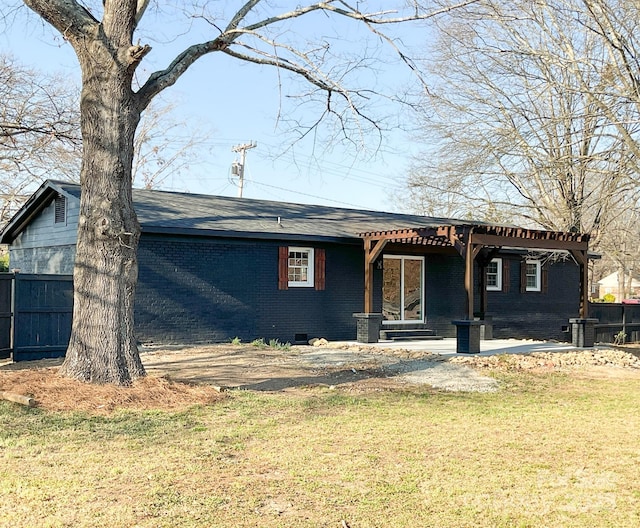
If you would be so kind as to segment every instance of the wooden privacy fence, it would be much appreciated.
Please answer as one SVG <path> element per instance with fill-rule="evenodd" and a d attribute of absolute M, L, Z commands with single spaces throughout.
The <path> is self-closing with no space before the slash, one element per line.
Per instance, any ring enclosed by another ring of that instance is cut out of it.
<path fill-rule="evenodd" d="M 13 279 L 13 274 L 7 273 L 0 273 L 0 359 L 11 357 L 12 347 L 12 301 Z"/>
<path fill-rule="evenodd" d="M 0 277 L 0 346 L 6 357 L 12 356 L 14 361 L 23 361 L 64 356 L 70 337 L 73 306 L 73 284 L 71 276 L 61 275 L 42 275 L 2 273 Z"/>
<path fill-rule="evenodd" d="M 625 334 L 624 342 L 640 342 L 640 304 L 597 303 L 590 303 L 589 312 L 589 316 L 598 319 L 598 323 L 595 324 L 595 342 L 614 343 L 617 337 L 620 333 Z"/>

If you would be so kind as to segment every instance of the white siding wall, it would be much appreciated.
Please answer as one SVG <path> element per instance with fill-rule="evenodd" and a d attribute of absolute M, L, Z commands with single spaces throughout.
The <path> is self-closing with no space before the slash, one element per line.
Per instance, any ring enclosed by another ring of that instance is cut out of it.
<path fill-rule="evenodd" d="M 32 220 L 29 224 L 18 236 L 12 244 L 12 249 L 43 248 L 43 247 L 75 245 L 77 233 L 77 228 L 79 209 L 79 200 L 74 198 L 67 198 L 67 219 L 66 223 L 54 223 L 54 203 L 49 204 L 37 217 Z"/>
<path fill-rule="evenodd" d="M 79 209 L 79 200 L 75 198 L 68 198 L 66 205 L 66 223 L 54 223 L 54 213 L 55 207 L 53 201 L 34 218 L 29 224 L 18 236 L 10 246 L 10 269 L 17 269 L 24 273 L 67 274 L 72 273 L 75 250 Z"/>

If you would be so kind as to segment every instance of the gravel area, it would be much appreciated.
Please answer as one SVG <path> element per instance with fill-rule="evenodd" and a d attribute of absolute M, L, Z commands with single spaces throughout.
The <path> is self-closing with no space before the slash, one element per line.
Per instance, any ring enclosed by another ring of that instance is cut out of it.
<path fill-rule="evenodd" d="M 298 357 L 302 363 L 313 365 L 318 368 L 352 368 L 354 372 L 363 369 L 380 369 L 383 376 L 391 378 L 401 384 L 429 385 L 439 390 L 473 392 L 490 392 L 497 391 L 499 387 L 497 380 L 480 373 L 470 366 L 449 363 L 446 357 L 424 352 L 356 346 L 343 349 L 319 347 L 310 352 L 303 353 Z"/>
<path fill-rule="evenodd" d="M 392 377 L 401 383 L 418 384 L 426 384 L 441 390 L 461 392 L 493 392 L 499 390 L 499 382 L 488 374 L 492 371 L 543 370 L 588 370 L 599 369 L 600 377 L 620 377 L 622 373 L 640 377 L 640 352 L 636 349 L 626 350 L 609 348 L 554 352 L 534 352 L 526 354 L 506 354 L 463 356 L 445 356 L 424 352 L 357 345 L 333 349 L 330 344 L 326 347 L 318 347 L 299 356 L 302 362 L 325 368 L 352 367 L 355 373 L 357 368 L 380 368 L 388 377 Z"/>

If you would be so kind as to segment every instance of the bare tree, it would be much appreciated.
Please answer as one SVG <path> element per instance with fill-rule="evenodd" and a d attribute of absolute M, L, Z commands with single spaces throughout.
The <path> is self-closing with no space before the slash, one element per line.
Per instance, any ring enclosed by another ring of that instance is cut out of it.
<path fill-rule="evenodd" d="M 594 279 L 601 278 L 615 271 L 618 273 L 618 290 L 621 296 L 617 301 L 621 300 L 630 296 L 632 292 L 632 280 L 636 278 L 640 272 L 640 246 L 638 242 L 640 238 L 640 210 L 636 201 L 635 203 L 619 204 L 616 209 L 617 213 L 610 221 L 607 227 L 607 236 L 600 238 L 599 250 L 602 255 L 602 260 L 594 262 Z"/>
<path fill-rule="evenodd" d="M 576 18 L 599 38 L 607 53 L 598 64 L 594 65 L 602 74 L 606 81 L 602 90 L 608 96 L 607 100 L 619 102 L 618 106 L 604 104 L 599 101 L 599 109 L 609 118 L 636 158 L 640 158 L 640 146 L 637 130 L 640 113 L 640 42 L 638 35 L 640 16 L 640 4 L 634 0 L 581 0 L 576 8 Z M 615 109 L 631 105 L 636 110 L 633 118 L 629 119 L 627 113 L 618 114 Z"/>
<path fill-rule="evenodd" d="M 44 177 L 69 179 L 68 161 L 80 158 L 81 144 L 77 98 L 72 86 L 59 77 L 45 75 L 22 66 L 14 58 L 0 54 L 0 225 L 4 224 L 24 201 Z"/>
<path fill-rule="evenodd" d="M 194 159 L 202 158 L 212 135 L 211 131 L 207 126 L 199 125 L 197 131 L 194 125 L 187 122 L 175 120 L 172 113 L 176 105 L 172 103 L 168 103 L 156 98 L 155 103 L 144 112 L 136 132 L 134 143 L 134 155 L 132 168 L 133 186 L 148 189 L 155 189 L 164 187 L 168 178 L 174 181 L 180 179 L 184 171 L 188 170 Z"/>
<path fill-rule="evenodd" d="M 605 69 L 610 52 L 598 34 L 585 22 L 587 14 L 579 2 L 564 0 L 544 2 L 517 1 L 509 3 L 486 0 L 438 20 L 438 47 L 432 62 L 427 66 L 436 79 L 427 96 L 423 121 L 423 138 L 431 143 L 412 169 L 407 187 L 415 202 L 432 213 L 453 212 L 463 216 L 472 211 L 493 220 L 511 220 L 551 229 L 593 232 L 602 235 L 625 197 L 638 192 L 633 177 L 637 169 L 636 147 L 629 137 L 636 138 L 639 124 L 636 109 L 610 93 L 610 71 Z"/>
<path fill-rule="evenodd" d="M 59 75 L 49 76 L 20 64 L 10 56 L 0 55 L 0 176 L 0 226 L 7 222 L 42 181 L 47 178 L 78 182 L 80 178 L 81 150 L 82 146 L 77 88 Z M 178 121 L 173 116 L 174 105 L 165 102 L 158 98 L 142 117 L 136 136 L 133 169 L 133 180 L 137 186 L 148 188 L 162 187 L 168 177 L 179 179 L 182 172 L 196 156 L 196 151 L 201 152 L 211 137 L 210 129 L 200 125 L 197 132 L 190 124 Z"/>
<path fill-rule="evenodd" d="M 233 9 L 230 2 L 203 2 L 188 15 L 192 28 L 184 35 L 192 39 L 166 68 L 151 74 L 138 88 L 134 88 L 136 71 L 151 49 L 148 44 L 134 43 L 134 37 L 149 5 L 149 0 L 110 0 L 83 5 L 75 0 L 24 0 L 25 4 L 59 31 L 75 50 L 82 72 L 81 125 L 84 151 L 81 173 L 81 198 L 74 282 L 74 308 L 72 333 L 62 373 L 84 381 L 125 384 L 145 373 L 134 340 L 133 306 L 137 274 L 136 252 L 140 231 L 131 198 L 134 139 L 141 115 L 156 95 L 172 85 L 201 57 L 217 52 L 239 60 L 277 68 L 284 83 L 292 74 L 306 80 L 310 85 L 305 101 L 322 96 L 323 111 L 316 121 L 309 123 L 305 130 L 313 129 L 321 119 L 331 118 L 345 136 L 350 136 L 362 126 L 376 126 L 376 121 L 363 110 L 376 93 L 367 86 L 347 89 L 348 74 L 369 65 L 367 43 L 363 43 L 361 57 L 341 64 L 328 42 L 305 43 L 303 37 L 291 38 L 298 19 L 314 19 L 315 24 L 335 24 L 338 20 L 369 29 L 377 46 L 381 40 L 396 45 L 381 29 L 403 22 L 431 18 L 439 11 L 428 10 L 417 1 L 381 2 L 382 8 L 366 10 L 373 2 L 359 2 L 355 6 L 343 0 L 330 0 L 300 4 L 288 11 L 280 11 L 270 2 L 258 0 L 241 1 Z M 196 35 L 205 35 L 199 43 Z"/>

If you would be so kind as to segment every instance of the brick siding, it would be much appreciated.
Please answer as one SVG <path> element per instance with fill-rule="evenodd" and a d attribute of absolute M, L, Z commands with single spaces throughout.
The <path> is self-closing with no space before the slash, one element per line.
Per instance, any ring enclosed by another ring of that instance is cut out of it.
<path fill-rule="evenodd" d="M 324 337 L 330 340 L 353 340 L 356 336 L 356 321 L 351 314 L 363 311 L 363 250 L 357 245 L 315 244 L 294 240 L 286 245 L 322 248 L 326 250 L 326 289 L 300 288 L 278 289 L 278 248 L 285 243 L 277 241 L 142 235 L 139 251 L 139 280 L 136 298 L 136 332 L 141 342 L 176 343 L 223 342 L 238 337 L 245 341 L 261 338 L 292 342 L 298 337 Z M 510 260 L 510 285 L 506 292 L 488 292 L 488 313 L 493 319 L 493 336 L 499 338 L 567 339 L 563 329 L 569 318 L 578 316 L 578 267 L 572 262 L 558 262 L 549 267 L 547 292 L 520 292 L 520 255 L 501 256 Z M 456 254 L 426 254 L 425 311 L 429 328 L 446 337 L 456 336 L 452 320 L 466 317 L 466 294 L 464 288 L 464 261 Z M 374 267 L 374 311 L 380 311 L 382 302 L 382 270 Z M 479 292 L 475 291 L 475 301 L 479 305 Z"/>
<path fill-rule="evenodd" d="M 326 251 L 326 288 L 320 292 L 312 288 L 292 288 L 278 291 L 278 249 L 282 242 L 143 235 L 139 249 L 139 280 L 136 298 L 136 330 L 139 341 L 170 343 L 197 342 L 222 342 L 238 337 L 245 341 L 262 338 L 294 343 L 297 334 L 334 340 L 355 339 L 356 325 L 351 313 L 361 311 L 364 297 L 362 280 L 363 252 L 359 247 L 346 245 L 315 245 L 297 241 L 286 244 L 307 247 L 324 247 Z"/>

